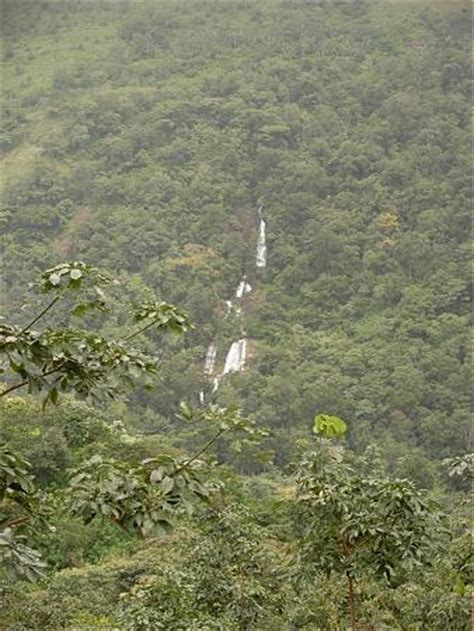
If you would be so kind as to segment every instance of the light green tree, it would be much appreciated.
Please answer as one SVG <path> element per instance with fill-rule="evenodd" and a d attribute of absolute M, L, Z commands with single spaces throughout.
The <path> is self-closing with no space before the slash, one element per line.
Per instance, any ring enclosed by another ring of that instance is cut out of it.
<path fill-rule="evenodd" d="M 322 415 L 315 418 L 315 431 L 322 439 L 318 450 L 307 455 L 300 463 L 296 475 L 297 483 L 298 517 L 302 524 L 298 551 L 304 570 L 318 570 L 330 577 L 343 576 L 347 583 L 347 606 L 351 629 L 355 631 L 357 627 L 357 586 L 368 578 L 390 582 L 401 577 L 403 571 L 418 568 L 428 562 L 433 543 L 434 525 L 439 517 L 437 505 L 425 498 L 410 481 L 384 477 L 375 472 L 370 475 L 361 474 L 348 462 L 343 450 L 330 442 L 329 438 L 344 436 L 346 424 L 337 417 Z"/>

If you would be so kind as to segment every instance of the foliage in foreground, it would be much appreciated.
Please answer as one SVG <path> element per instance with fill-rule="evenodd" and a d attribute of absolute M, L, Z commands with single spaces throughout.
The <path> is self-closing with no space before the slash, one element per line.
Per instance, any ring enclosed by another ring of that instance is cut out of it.
<path fill-rule="evenodd" d="M 96 398 L 104 394 L 113 399 L 142 374 L 155 375 L 157 371 L 156 359 L 133 348 L 130 341 L 152 329 L 182 333 L 191 328 L 187 315 L 165 302 L 149 301 L 136 307 L 133 319 L 136 326 L 118 340 L 107 340 L 98 334 L 79 328 L 50 326 L 38 332 L 32 328 L 62 302 L 73 317 L 95 309 L 106 310 L 106 296 L 100 286 L 111 281 L 97 269 L 80 262 L 72 262 L 48 270 L 41 276 L 39 292 L 53 294 L 52 298 L 29 323 L 21 327 L 2 324 L 0 330 L 0 354 L 5 382 L 0 398 L 9 397 L 14 390 L 25 389 L 31 394 L 43 393 L 43 407 L 49 403 L 56 404 L 61 394 L 70 392 L 77 396 Z M 96 454 L 73 470 L 65 494 L 55 499 L 67 506 L 73 516 L 80 516 L 86 524 L 99 517 L 109 518 L 124 529 L 144 535 L 171 530 L 174 516 L 183 509 L 192 510 L 195 500 L 208 500 L 211 490 L 205 483 L 199 469 L 204 465 L 199 458 L 220 438 L 229 431 L 248 435 L 250 440 L 258 440 L 264 433 L 242 417 L 237 409 L 224 409 L 214 405 L 195 414 L 183 404 L 183 415 L 190 421 L 208 423 L 214 427 L 215 435 L 191 457 L 178 459 L 166 454 L 144 460 L 135 466 Z M 0 459 L 0 560 L 14 571 L 32 578 L 41 574 L 40 568 L 45 567 L 36 551 L 24 544 L 25 534 L 14 535 L 25 526 L 31 531 L 42 517 L 29 463 L 1 444 Z M 82 301 L 74 304 L 77 292 Z"/>
<path fill-rule="evenodd" d="M 100 564 L 62 570 L 41 586 L 33 588 L 21 583 L 4 588 L 3 596 L 6 606 L 2 611 L 0 624 L 13 631 L 24 629 L 72 629 L 95 625 L 134 631 L 196 629 L 262 631 L 291 631 L 298 629 L 309 631 L 346 630 L 348 621 L 345 578 L 335 573 L 329 578 L 326 574 L 316 571 L 310 576 L 294 576 L 305 569 L 295 560 L 300 538 L 291 537 L 290 541 L 276 538 L 253 519 L 253 506 L 246 508 L 232 501 L 208 510 L 181 524 L 167 540 L 148 539 L 141 550 L 128 557 L 123 556 L 106 559 Z M 358 624 L 385 631 L 395 628 L 443 631 L 467 631 L 469 627 L 469 596 L 457 593 L 447 577 L 453 575 L 453 567 L 446 555 L 454 553 L 456 545 L 444 548 L 444 559 L 435 554 L 431 568 L 415 571 L 390 588 L 368 576 L 359 584 L 357 594 Z M 288 519 L 281 514 L 282 526 Z M 264 501 L 272 502 L 269 494 Z"/>

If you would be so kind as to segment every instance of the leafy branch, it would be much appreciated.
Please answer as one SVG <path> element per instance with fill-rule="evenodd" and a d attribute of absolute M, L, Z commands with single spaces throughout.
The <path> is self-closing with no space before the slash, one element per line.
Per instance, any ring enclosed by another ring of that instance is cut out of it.
<path fill-rule="evenodd" d="M 105 309 L 105 297 L 100 286 L 111 281 L 94 267 L 78 262 L 61 264 L 48 270 L 42 275 L 37 287 L 41 293 L 53 292 L 57 294 L 27 325 L 21 328 L 7 325 L 0 325 L 0 353 L 6 357 L 10 373 L 20 375 L 21 381 L 5 388 L 0 393 L 1 398 L 27 385 L 31 393 L 47 390 L 45 401 L 56 402 L 60 391 L 72 391 L 80 396 L 95 395 L 101 389 L 106 394 L 118 393 L 119 382 L 131 385 L 139 374 L 150 374 L 156 372 L 156 359 L 126 348 L 123 344 L 154 327 L 161 330 L 182 333 L 190 329 L 191 325 L 185 312 L 165 302 L 150 301 L 139 306 L 133 315 L 133 321 L 145 325 L 123 337 L 122 342 L 111 341 L 78 329 L 49 330 L 39 333 L 31 330 L 32 326 L 44 317 L 67 292 L 88 291 L 93 290 L 95 297 L 77 305 L 72 310 L 72 314 L 79 315 L 92 308 Z M 57 377 L 52 384 L 45 378 L 56 373 Z"/>

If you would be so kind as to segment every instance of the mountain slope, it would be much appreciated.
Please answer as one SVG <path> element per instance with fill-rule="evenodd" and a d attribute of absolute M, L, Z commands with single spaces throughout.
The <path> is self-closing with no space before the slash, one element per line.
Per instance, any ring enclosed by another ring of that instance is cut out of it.
<path fill-rule="evenodd" d="M 315 412 L 333 412 L 351 421 L 353 446 L 361 446 L 378 437 L 399 467 L 410 449 L 422 462 L 468 449 L 467 344 L 470 290 L 467 245 L 470 224 L 469 135 L 469 8 L 462 2 L 449 6 L 371 2 L 337 3 L 123 3 L 4 3 L 4 116 L 3 151 L 4 301 L 7 311 L 16 312 L 26 299 L 26 283 L 36 270 L 73 256 L 107 268 L 119 275 L 132 300 L 152 291 L 187 307 L 197 328 L 184 342 L 171 343 L 157 390 L 139 401 L 151 422 L 170 426 L 178 402 L 212 386 L 203 375 L 204 354 L 210 341 L 217 341 L 219 363 L 239 331 L 239 322 L 224 317 L 226 303 L 245 273 L 254 289 L 246 307 L 245 328 L 253 346 L 247 370 L 223 382 L 216 395 L 222 401 L 240 403 L 246 412 L 273 429 L 272 445 L 280 462 L 291 458 L 291 438 L 303 437 Z M 255 269 L 258 199 L 263 201 L 267 224 L 268 264 L 264 270 Z"/>

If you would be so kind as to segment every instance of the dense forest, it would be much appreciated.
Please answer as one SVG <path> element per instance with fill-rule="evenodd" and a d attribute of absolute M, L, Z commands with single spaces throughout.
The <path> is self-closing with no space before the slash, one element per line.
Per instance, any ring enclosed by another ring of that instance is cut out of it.
<path fill-rule="evenodd" d="M 462 631 L 470 629 L 471 564 L 469 495 L 472 476 L 470 398 L 471 64 L 471 6 L 462 0 L 398 2 L 371 0 L 200 1 L 2 0 L 2 54 L 1 209 L 2 251 L 0 343 L 0 628 L 5 630 L 328 631 Z"/>

